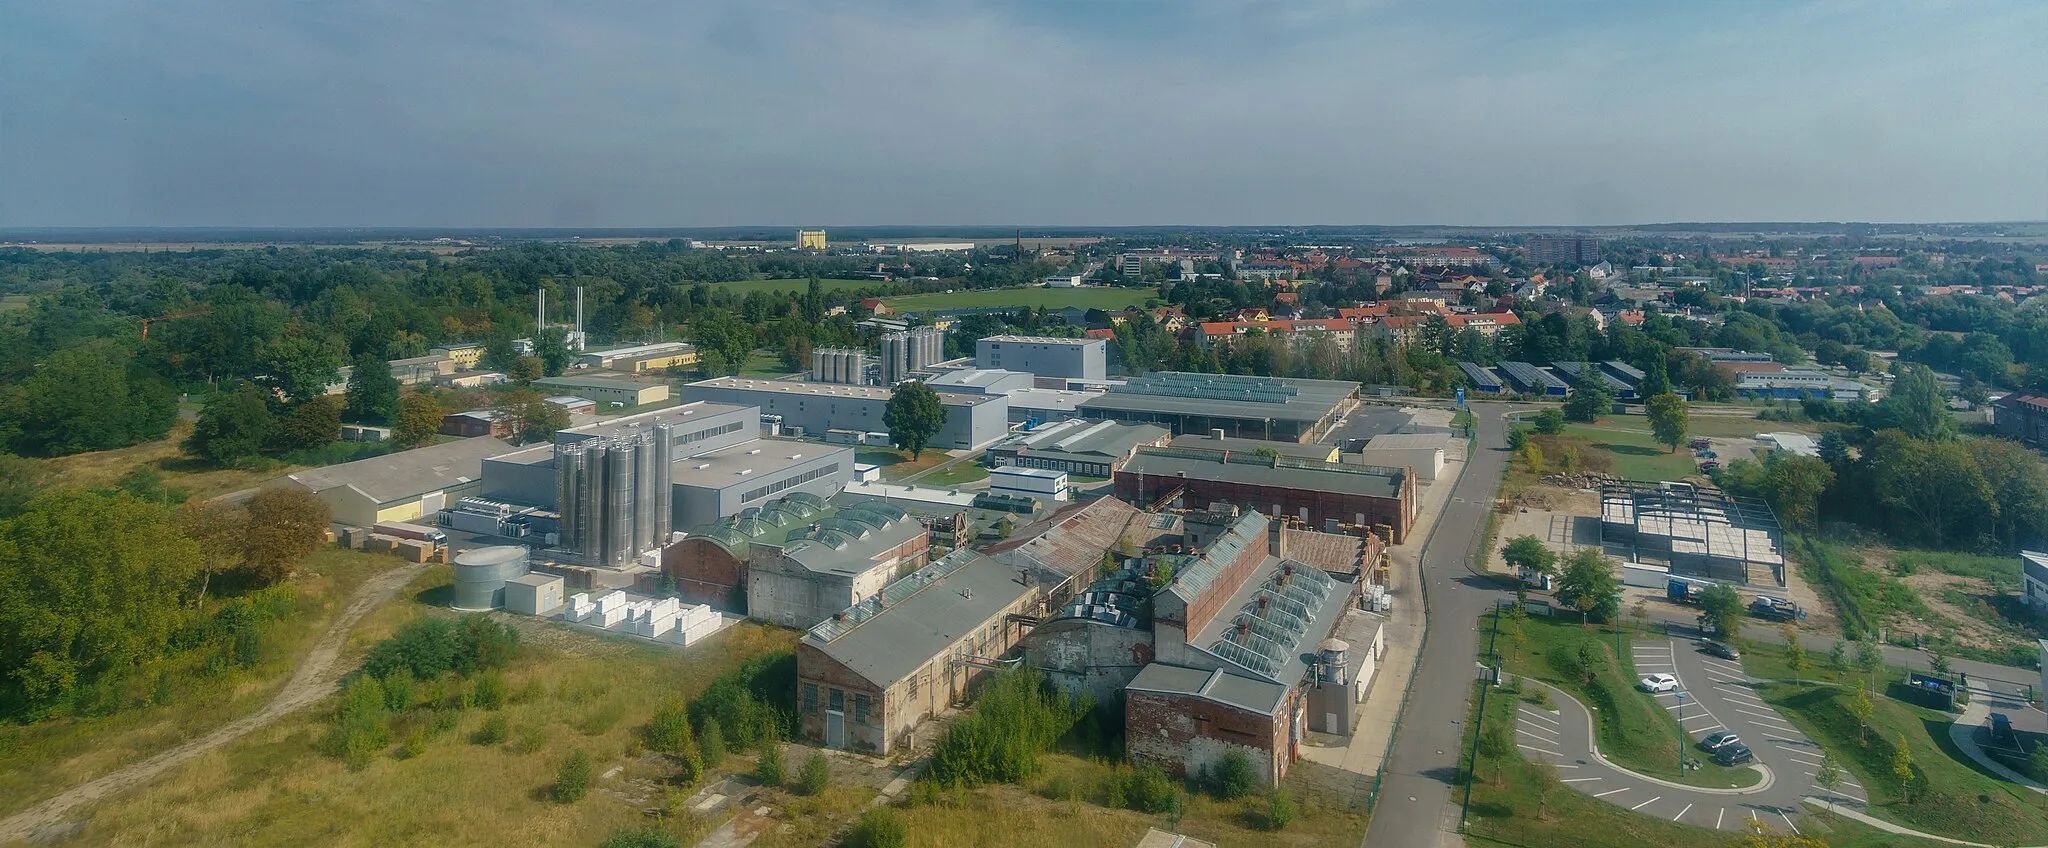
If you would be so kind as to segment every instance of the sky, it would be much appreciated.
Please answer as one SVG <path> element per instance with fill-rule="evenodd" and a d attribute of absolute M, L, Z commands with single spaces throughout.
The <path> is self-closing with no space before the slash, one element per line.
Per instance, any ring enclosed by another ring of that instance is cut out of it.
<path fill-rule="evenodd" d="M 1979 221 L 2048 220 L 2048 3 L 1579 0 L 1091 0 L 591 0 L 8 0 L 0 5 L 0 227 L 694 227 L 732 225 L 1597 225 L 1683 221 Z"/>

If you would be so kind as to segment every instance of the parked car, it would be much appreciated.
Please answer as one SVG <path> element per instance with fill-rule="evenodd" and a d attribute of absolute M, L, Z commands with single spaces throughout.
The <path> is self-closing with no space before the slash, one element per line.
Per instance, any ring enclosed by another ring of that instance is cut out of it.
<path fill-rule="evenodd" d="M 1639 682 L 1639 686 L 1645 691 L 1653 693 L 1675 692 L 1679 687 L 1679 682 L 1675 675 L 1667 673 L 1658 673 L 1643 677 Z"/>
<path fill-rule="evenodd" d="M 1690 439 L 1689 448 L 1696 450 L 1701 450 L 1710 448 L 1713 445 L 1710 439 L 1703 437 Z"/>
<path fill-rule="evenodd" d="M 1707 641 L 1703 646 L 1703 651 L 1712 656 L 1728 660 L 1736 660 L 1740 658 L 1740 652 L 1735 648 L 1727 643 L 1716 641 Z"/>
<path fill-rule="evenodd" d="M 1726 746 L 1739 744 L 1739 737 L 1736 733 L 1728 731 L 1718 731 L 1703 738 L 1698 744 L 1703 750 L 1712 751 L 1717 751 Z"/>
<path fill-rule="evenodd" d="M 1712 758 L 1717 764 L 1724 766 L 1733 766 L 1748 763 L 1753 760 L 1753 752 L 1745 745 L 1738 742 L 1726 745 L 1714 751 Z"/>

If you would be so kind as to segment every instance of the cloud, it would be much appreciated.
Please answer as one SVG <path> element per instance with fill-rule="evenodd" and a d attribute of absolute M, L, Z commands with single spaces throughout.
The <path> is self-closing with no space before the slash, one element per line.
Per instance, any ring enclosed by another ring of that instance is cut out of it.
<path fill-rule="evenodd" d="M 2048 218 L 2048 114 L 2048 57 L 2026 39 L 2048 27 L 2048 6 L 1975 4 L 1886 10 L 1836 4 L 1436 4 L 1304 2 L 835 2 L 802 0 L 720 3 L 367 2 L 343 4 L 75 0 L 0 9 L 0 226 L 126 225 L 704 226 L 726 224 L 1153 224 L 1352 223 L 1580 224 L 1660 220 Z"/>

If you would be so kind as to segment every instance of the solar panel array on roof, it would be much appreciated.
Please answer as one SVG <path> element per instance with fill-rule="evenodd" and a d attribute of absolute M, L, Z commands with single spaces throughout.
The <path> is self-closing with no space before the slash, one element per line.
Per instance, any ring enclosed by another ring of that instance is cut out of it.
<path fill-rule="evenodd" d="M 1116 393 L 1268 403 L 1286 403 L 1299 393 L 1299 389 L 1278 378 L 1234 375 L 1214 375 L 1177 372 L 1155 372 L 1130 379 L 1124 384 L 1109 386 L 1109 392 Z"/>
<path fill-rule="evenodd" d="M 1532 364 L 1524 362 L 1503 362 L 1498 367 L 1499 373 L 1509 381 L 1515 383 L 1520 390 L 1553 394 L 1563 394 L 1569 387 L 1556 377 Z"/>
<path fill-rule="evenodd" d="M 1462 362 L 1458 365 L 1472 383 L 1474 387 L 1481 391 L 1494 392 L 1500 391 L 1502 387 L 1501 379 L 1489 370 L 1473 362 Z"/>
<path fill-rule="evenodd" d="M 1633 392 L 1633 386 L 1598 368 L 1593 362 L 1558 362 L 1553 364 L 1557 370 L 1567 375 L 1574 381 L 1580 379 L 1582 374 L 1589 373 L 1596 376 L 1611 392 L 1622 393 Z"/>

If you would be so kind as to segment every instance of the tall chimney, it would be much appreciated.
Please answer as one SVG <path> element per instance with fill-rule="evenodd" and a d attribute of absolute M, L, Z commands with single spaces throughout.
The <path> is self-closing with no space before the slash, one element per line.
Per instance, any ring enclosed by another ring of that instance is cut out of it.
<path fill-rule="evenodd" d="M 576 341 L 575 350 L 580 351 L 584 349 L 583 288 L 580 284 L 576 289 L 575 320 Z"/>
<path fill-rule="evenodd" d="M 537 288 L 536 320 L 537 324 L 535 342 L 539 343 L 539 337 L 545 327 L 545 288 Z"/>

